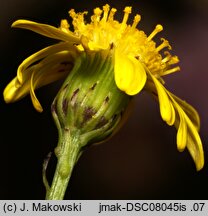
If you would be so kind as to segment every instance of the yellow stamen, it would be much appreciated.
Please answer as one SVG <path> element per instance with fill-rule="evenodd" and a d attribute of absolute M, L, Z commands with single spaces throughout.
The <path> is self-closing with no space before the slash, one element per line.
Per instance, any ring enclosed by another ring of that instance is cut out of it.
<path fill-rule="evenodd" d="M 132 29 L 136 28 L 136 27 L 140 21 L 141 19 L 141 17 L 138 13 L 134 18 L 133 24 L 132 25 Z"/>
<path fill-rule="evenodd" d="M 94 10 L 94 14 L 95 15 L 91 16 L 91 21 L 96 24 L 100 21 L 100 17 L 102 13 L 102 10 L 99 8 L 95 8 Z"/>
<path fill-rule="evenodd" d="M 148 37 L 147 40 L 150 41 L 155 35 L 163 30 L 163 29 L 162 25 L 158 24 L 153 31 Z"/>
<path fill-rule="evenodd" d="M 107 3 L 104 7 L 103 5 L 103 10 L 104 12 L 102 20 L 104 22 L 108 21 L 107 20 L 108 15 L 110 8 L 110 7 Z"/>
<path fill-rule="evenodd" d="M 124 15 L 123 20 L 121 25 L 121 29 L 125 28 L 127 20 L 128 20 L 129 15 L 131 12 L 131 7 L 125 7 L 124 11 Z"/>
<path fill-rule="evenodd" d="M 116 14 L 117 9 L 113 8 L 110 10 L 110 12 L 108 17 L 108 21 L 112 21 L 114 18 L 115 12 Z"/>
<path fill-rule="evenodd" d="M 67 33 L 69 32 L 69 28 L 70 26 L 67 20 L 66 19 L 62 19 L 64 20 L 61 20 L 60 27 L 61 30 Z"/>
<path fill-rule="evenodd" d="M 167 51 L 163 53 L 167 56 L 164 58 L 163 58 L 161 62 L 164 63 L 168 62 L 169 60 L 170 62 L 171 57 L 172 57 L 170 53 Z"/>
<path fill-rule="evenodd" d="M 73 20 L 76 16 L 76 14 L 74 9 L 72 9 L 68 12 L 70 16 Z"/>
<path fill-rule="evenodd" d="M 85 15 L 89 12 L 85 11 L 81 13 L 75 13 L 74 9 L 71 9 L 69 12 L 69 14 L 73 20 L 74 21 L 84 24 L 84 15 Z"/>
<path fill-rule="evenodd" d="M 168 41 L 163 38 L 160 39 L 163 41 L 162 44 L 161 44 L 156 48 L 156 52 L 157 50 L 158 52 L 166 47 L 168 47 L 168 49 L 171 49 L 171 46 L 170 46 Z"/>
<path fill-rule="evenodd" d="M 179 60 L 177 56 L 171 56 L 173 57 L 169 60 L 168 64 L 171 65 L 175 64 L 179 62 Z"/>
<path fill-rule="evenodd" d="M 172 68 L 163 72 L 162 71 L 162 76 L 170 74 L 175 72 L 180 71 L 180 67 L 178 66 L 173 68 Z"/>
<path fill-rule="evenodd" d="M 84 24 L 84 15 L 85 15 L 89 12 L 85 11 L 81 13 L 78 13 L 77 17 L 79 22 L 83 24 Z"/>
<path fill-rule="evenodd" d="M 81 13 L 75 13 L 74 9 L 73 9 L 69 11 L 69 15 L 71 16 L 73 20 L 72 23 L 74 27 L 75 32 L 79 29 L 83 29 L 81 30 L 85 29 L 85 24 L 84 15 L 88 13 L 89 12 L 85 11 Z"/>

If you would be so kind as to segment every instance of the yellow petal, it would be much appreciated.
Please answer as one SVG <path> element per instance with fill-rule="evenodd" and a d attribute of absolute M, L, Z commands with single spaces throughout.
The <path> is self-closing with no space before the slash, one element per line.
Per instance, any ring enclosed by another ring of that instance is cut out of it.
<path fill-rule="evenodd" d="M 22 19 L 15 21 L 12 25 L 12 27 L 27 29 L 35 32 L 50 38 L 66 41 L 73 43 L 80 43 L 80 41 L 78 37 L 77 37 L 71 32 L 62 31 L 61 29 L 45 24 L 37 23 L 32 21 L 24 20 L 20 20 Z"/>
<path fill-rule="evenodd" d="M 35 89 L 38 82 L 38 80 L 37 78 L 34 83 L 34 75 L 36 73 L 33 73 L 31 79 L 31 81 L 32 85 L 31 83 L 30 94 L 33 105 L 38 112 L 42 112 L 43 110 L 43 109 L 35 94 L 34 89 Z"/>
<path fill-rule="evenodd" d="M 45 73 L 39 74 L 39 76 L 36 75 L 36 76 L 33 75 L 31 80 L 30 89 L 30 94 L 33 105 L 38 112 L 42 112 L 43 110 L 43 109 L 40 103 L 35 94 L 35 89 L 36 89 L 41 86 L 45 85 L 49 83 L 51 83 L 64 77 L 69 73 L 66 70 L 65 72 L 59 73 L 58 72 L 56 73 L 51 74 Z"/>
<path fill-rule="evenodd" d="M 178 112 L 179 118 L 180 118 L 178 127 L 177 136 L 177 148 L 179 151 L 183 151 L 185 149 L 187 142 L 187 125 L 185 119 L 183 110 L 176 104 L 175 103 L 175 107 Z"/>
<path fill-rule="evenodd" d="M 175 123 L 177 129 L 178 126 L 178 131 L 179 135 L 182 138 L 177 138 L 177 142 L 178 148 L 179 150 L 183 150 L 184 144 L 186 145 L 194 161 L 196 166 L 196 169 L 199 170 L 204 166 L 204 154 L 201 140 L 197 130 L 198 129 L 190 119 L 194 117 L 189 118 L 189 115 L 193 114 L 195 115 L 196 113 L 196 118 L 193 118 L 197 121 L 196 125 L 199 125 L 199 120 L 198 115 L 194 108 L 189 105 L 174 95 L 170 93 L 169 94 L 169 95 L 173 102 L 176 109 L 177 109 L 180 119 L 180 123 L 178 123 L 178 119 Z M 186 113 L 186 110 L 188 110 L 188 113 Z M 181 131 L 180 133 L 179 131 L 180 129 Z M 186 107 L 185 108 L 185 109 L 182 108 Z M 186 144 L 185 143 L 186 140 Z"/>
<path fill-rule="evenodd" d="M 4 91 L 4 98 L 7 103 L 12 102 L 14 102 L 20 99 L 30 93 L 33 104 L 37 111 L 41 112 L 42 108 L 38 100 L 35 95 L 34 91 L 35 89 L 60 79 L 66 76 L 70 71 L 74 60 L 72 56 L 74 55 L 70 52 L 65 51 L 57 53 L 50 55 L 46 58 L 39 62 L 35 65 L 31 66 L 24 71 L 27 76 L 25 80 L 22 84 L 19 84 L 17 77 L 12 80 L 7 86 Z"/>
<path fill-rule="evenodd" d="M 3 94 L 5 102 L 7 103 L 11 103 L 16 101 L 20 99 L 29 93 L 30 85 L 30 84 L 31 83 L 27 82 L 21 85 L 18 82 L 18 80 L 16 76 L 6 87 L 4 90 Z"/>
<path fill-rule="evenodd" d="M 17 73 L 17 77 L 19 82 L 22 83 L 28 78 L 28 71 L 26 71 L 26 69 L 35 63 L 41 60 L 47 56 L 58 52 L 66 50 L 71 51 L 73 51 L 74 55 L 76 55 L 76 49 L 73 45 L 66 42 L 62 42 L 45 48 L 33 54 L 27 58 L 22 62 L 18 68 Z M 75 59 L 75 56 L 74 57 Z M 31 77 L 31 74 L 30 75 Z"/>
<path fill-rule="evenodd" d="M 187 143 L 187 127 L 185 122 L 184 124 L 184 120 L 181 119 L 180 122 L 177 134 L 177 147 L 178 151 L 182 152 L 185 148 Z"/>
<path fill-rule="evenodd" d="M 31 83 L 30 93 L 32 101 L 33 104 L 37 111 L 41 112 L 43 111 L 42 107 L 37 98 L 35 94 L 34 90 L 39 87 L 55 81 L 65 77 L 70 71 L 72 67 L 72 64 L 73 60 L 70 52 L 64 51 L 57 53 L 49 56 L 41 61 L 36 67 L 34 71 L 33 72 L 30 83 Z M 63 61 L 64 63 L 63 65 L 62 63 Z M 66 62 L 69 64 L 65 64 Z"/>
<path fill-rule="evenodd" d="M 161 88 L 163 92 L 164 90 L 162 87 L 162 83 L 161 85 L 150 73 L 150 76 L 155 84 L 154 86 L 150 79 L 146 84 L 145 88 L 152 93 L 156 98 L 157 94 L 160 101 L 160 97 L 165 99 L 162 101 L 166 101 L 168 104 L 167 100 L 171 100 L 174 107 L 177 113 L 177 114 L 174 121 L 173 121 L 175 126 L 178 130 L 177 135 L 177 147 L 179 151 L 181 151 L 187 146 L 188 149 L 195 163 L 197 171 L 203 168 L 204 164 L 204 155 L 203 148 L 200 137 L 198 133 L 197 129 L 199 129 L 199 125 L 200 123 L 198 114 L 196 110 L 191 106 L 184 101 L 174 95 L 167 90 L 165 90 L 165 94 L 159 97 L 160 92 Z M 158 92 L 158 86 L 160 86 L 160 89 Z M 155 87 L 157 87 L 157 93 L 155 88 Z M 168 97 L 169 95 L 169 98 L 165 98 Z"/>
<path fill-rule="evenodd" d="M 166 92 L 168 92 L 167 91 L 163 85 L 149 72 L 151 78 L 155 85 L 157 91 L 159 102 L 160 108 L 160 112 L 163 120 L 167 122 L 168 125 L 173 125 L 175 121 L 175 111 L 171 101 Z"/>
<path fill-rule="evenodd" d="M 199 132 L 200 126 L 200 119 L 197 111 L 189 104 L 185 101 L 179 98 L 173 94 L 169 92 L 174 99 L 180 106 L 185 112 L 190 119 L 191 121 L 194 125 Z"/>
<path fill-rule="evenodd" d="M 33 65 L 25 70 L 25 72 L 24 77 L 26 81 L 22 83 L 19 82 L 18 77 L 16 77 L 8 84 L 4 90 L 3 94 L 5 102 L 8 103 L 14 102 L 22 98 L 29 93 L 30 87 L 30 82 L 31 76 L 35 66 Z"/>
<path fill-rule="evenodd" d="M 140 92 L 143 88 L 145 84 L 147 78 L 146 73 L 142 64 L 135 58 L 131 56 L 127 56 L 123 54 L 117 50 L 115 50 L 115 60 L 114 65 L 115 81 L 118 88 L 122 91 L 129 95 L 134 95 Z"/>
<path fill-rule="evenodd" d="M 196 129 L 188 117 L 186 115 L 186 120 L 188 127 L 188 134 L 187 147 L 195 163 L 197 171 L 203 168 L 204 164 L 204 155 L 202 143 L 199 135 Z"/>

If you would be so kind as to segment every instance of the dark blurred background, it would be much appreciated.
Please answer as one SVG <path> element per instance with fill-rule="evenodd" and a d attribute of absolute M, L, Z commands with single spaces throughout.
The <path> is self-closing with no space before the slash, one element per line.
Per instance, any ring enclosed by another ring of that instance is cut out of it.
<path fill-rule="evenodd" d="M 136 105 L 132 114 L 125 126 L 110 140 L 106 143 L 88 148 L 83 154 L 75 168 L 65 198 L 70 199 L 208 199 L 208 190 L 207 186 L 208 178 L 207 154 L 208 150 L 208 84 L 207 64 L 208 36 L 208 0 L 175 0 L 169 1 L 161 0 L 109 1 L 97 0 L 93 1 L 67 0 L 2 0 L 0 10 L 0 60 L 0 93 L 8 83 L 16 74 L 16 70 L 21 61 L 31 54 L 48 45 L 54 43 L 54 41 L 26 30 L 14 29 L 9 28 L 14 20 L 22 18 L 58 26 L 60 19 L 68 17 L 68 10 L 74 7 L 76 11 L 89 10 L 91 14 L 93 8 L 107 3 L 118 9 L 117 18 L 121 19 L 124 6 L 128 5 L 133 6 L 133 13 L 140 13 L 143 17 L 138 27 L 148 34 L 154 29 L 156 24 L 161 23 L 165 30 L 158 36 L 168 38 L 173 48 L 173 52 L 180 57 L 181 72 L 167 76 L 166 85 L 170 90 L 193 105 L 199 112 L 201 119 L 201 129 L 200 134 L 204 145 L 206 165 L 202 171 L 196 172 L 194 163 L 186 149 L 182 154 L 178 152 L 176 146 L 176 129 L 168 126 L 161 119 L 157 102 L 145 92 L 137 95 Z M 44 199 L 45 191 L 42 181 L 42 163 L 48 152 L 52 151 L 57 144 L 57 132 L 50 113 L 50 106 L 60 83 L 45 87 L 36 92 L 44 108 L 44 112 L 40 114 L 36 112 L 32 106 L 29 96 L 14 104 L 5 105 L 1 92 L 0 113 L 1 117 L 0 162 L 0 199 Z M 50 182 L 51 180 L 56 161 L 54 154 L 48 169 L 48 177 Z"/>

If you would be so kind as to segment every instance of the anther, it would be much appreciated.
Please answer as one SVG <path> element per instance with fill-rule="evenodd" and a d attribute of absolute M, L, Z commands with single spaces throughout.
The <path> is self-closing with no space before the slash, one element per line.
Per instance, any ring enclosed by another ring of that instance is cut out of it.
<path fill-rule="evenodd" d="M 140 21 L 141 19 L 141 17 L 138 13 L 134 18 L 134 20 L 132 26 L 133 29 L 136 28 L 136 27 Z"/>
<path fill-rule="evenodd" d="M 94 9 L 94 15 L 99 16 L 102 14 L 102 10 L 101 9 L 97 7 L 97 8 Z"/>
<path fill-rule="evenodd" d="M 167 51 L 165 51 L 164 54 L 165 55 L 167 56 L 162 59 L 162 63 L 164 63 L 168 62 L 171 58 L 171 54 Z"/>
<path fill-rule="evenodd" d="M 69 32 L 69 28 L 70 26 L 67 20 L 66 19 L 62 19 L 64 20 L 61 20 L 60 27 L 61 30 L 67 33 Z"/>
<path fill-rule="evenodd" d="M 168 62 L 169 65 L 177 64 L 179 62 L 179 58 L 176 56 L 172 56 L 172 57 Z"/>
<path fill-rule="evenodd" d="M 107 3 L 104 7 L 103 5 L 103 9 L 104 13 L 103 16 L 102 21 L 106 22 L 110 8 L 110 7 Z"/>
<path fill-rule="evenodd" d="M 132 7 L 127 6 L 126 8 L 125 6 L 124 13 L 126 14 L 130 14 L 131 12 Z"/>
<path fill-rule="evenodd" d="M 102 10 L 99 8 L 95 8 L 94 10 L 94 14 L 95 15 L 91 16 L 92 23 L 93 21 L 96 25 L 100 20 L 100 17 L 102 13 Z"/>
<path fill-rule="evenodd" d="M 116 14 L 117 9 L 113 8 L 110 10 L 110 12 L 108 17 L 108 21 L 112 21 L 114 18 L 115 12 Z"/>
<path fill-rule="evenodd" d="M 121 27 L 122 29 L 124 27 L 128 19 L 129 15 L 131 12 L 131 7 L 125 7 L 124 11 L 124 15 Z"/>
<path fill-rule="evenodd" d="M 153 31 L 148 37 L 147 40 L 150 41 L 155 35 L 163 30 L 163 29 L 162 25 L 158 24 Z"/>
<path fill-rule="evenodd" d="M 76 14 L 74 9 L 72 9 L 68 12 L 69 14 L 69 15 L 73 20 L 75 18 Z"/>

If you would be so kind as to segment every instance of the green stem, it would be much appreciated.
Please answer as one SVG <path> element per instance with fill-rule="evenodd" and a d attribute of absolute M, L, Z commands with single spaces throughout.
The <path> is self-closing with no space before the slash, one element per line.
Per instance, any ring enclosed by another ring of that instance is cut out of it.
<path fill-rule="evenodd" d="M 70 132 L 69 131 L 65 131 L 60 138 L 59 143 L 56 149 L 55 150 L 56 155 L 58 160 L 55 173 L 54 176 L 51 187 L 47 190 L 46 197 L 47 200 L 62 200 L 64 197 L 68 184 L 70 178 L 75 164 L 79 155 L 80 155 L 80 151 L 79 142 L 77 138 L 72 137 Z"/>

